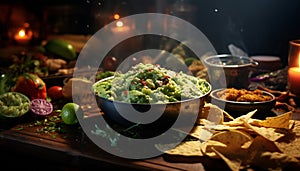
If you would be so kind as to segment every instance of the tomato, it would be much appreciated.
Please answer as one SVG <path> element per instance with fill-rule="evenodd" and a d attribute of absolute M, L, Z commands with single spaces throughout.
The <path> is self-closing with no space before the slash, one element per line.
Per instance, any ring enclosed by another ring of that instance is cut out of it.
<path fill-rule="evenodd" d="M 64 98 L 64 96 L 62 92 L 62 89 L 64 89 L 60 86 L 53 86 L 49 88 L 48 87 L 47 94 L 52 100 L 56 100 Z"/>
<path fill-rule="evenodd" d="M 30 73 L 25 73 L 17 78 L 16 83 L 12 88 L 11 91 L 16 92 L 22 93 L 28 97 L 31 99 L 29 100 L 38 99 L 46 99 L 47 95 L 46 85 L 45 83 L 38 75 Z"/>

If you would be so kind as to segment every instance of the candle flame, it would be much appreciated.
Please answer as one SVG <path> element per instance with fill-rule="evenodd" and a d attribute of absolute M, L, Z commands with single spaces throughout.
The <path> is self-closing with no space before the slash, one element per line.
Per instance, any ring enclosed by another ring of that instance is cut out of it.
<path fill-rule="evenodd" d="M 122 27 L 124 25 L 122 21 L 117 21 L 116 26 L 118 27 Z"/>
<path fill-rule="evenodd" d="M 114 14 L 113 18 L 114 16 L 114 20 L 115 18 L 116 20 L 120 19 L 120 15 L 118 14 Z"/>
<path fill-rule="evenodd" d="M 300 69 L 300 54 L 299 52 L 298 59 L 298 66 Z"/>
<path fill-rule="evenodd" d="M 18 33 L 19 36 L 21 37 L 25 37 L 25 30 L 23 29 L 21 29 Z"/>

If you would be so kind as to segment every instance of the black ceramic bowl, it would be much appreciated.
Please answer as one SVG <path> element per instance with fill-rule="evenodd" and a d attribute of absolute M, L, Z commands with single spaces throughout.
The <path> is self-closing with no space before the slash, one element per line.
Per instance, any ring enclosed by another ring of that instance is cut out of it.
<path fill-rule="evenodd" d="M 275 96 L 272 94 L 268 92 L 264 91 L 262 91 L 264 95 L 268 95 L 268 96 L 272 97 L 271 100 L 258 102 L 242 102 L 225 100 L 220 98 L 217 94 L 219 92 L 224 90 L 226 88 L 221 88 L 223 89 L 216 89 L 211 91 L 210 95 L 211 99 L 211 103 L 212 103 L 218 106 L 226 111 L 230 114 L 234 115 L 235 116 L 242 115 L 255 110 L 257 109 L 257 113 L 258 113 L 265 116 L 261 116 L 259 117 L 263 118 L 270 114 L 271 109 L 274 108 L 276 101 Z"/>
<path fill-rule="evenodd" d="M 156 103 L 151 104 L 131 103 L 119 101 L 112 101 L 105 98 L 99 96 L 95 94 L 96 101 L 99 108 L 104 112 L 104 116 L 107 120 L 120 125 L 124 127 L 129 127 L 136 124 L 139 124 L 139 126 L 157 131 L 157 129 L 163 131 L 163 128 L 168 128 L 173 125 L 176 121 L 178 125 L 187 126 L 191 126 L 191 122 L 198 118 L 198 116 L 201 112 L 201 109 L 204 105 L 204 103 L 210 92 L 211 88 L 210 84 L 207 81 L 207 86 L 209 86 L 210 90 L 201 96 L 197 98 L 189 99 L 177 102 L 163 103 L 164 104 Z M 93 84 L 96 84 L 100 81 L 104 81 L 108 79 L 102 79 Z"/>

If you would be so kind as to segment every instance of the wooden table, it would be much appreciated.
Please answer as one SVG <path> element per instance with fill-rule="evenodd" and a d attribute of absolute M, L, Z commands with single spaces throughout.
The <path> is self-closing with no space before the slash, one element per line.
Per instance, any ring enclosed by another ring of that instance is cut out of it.
<path fill-rule="evenodd" d="M 58 134 L 54 137 L 49 134 L 41 133 L 36 132 L 37 127 L 31 125 L 36 118 L 30 114 L 28 116 L 12 120 L 2 120 L 0 134 L 0 142 L 1 156 L 5 156 L 2 165 L 6 165 L 11 168 L 33 169 L 38 168 L 65 170 L 107 169 L 138 170 L 193 170 L 202 171 L 206 170 L 226 168 L 223 162 L 219 162 L 217 165 L 215 160 L 204 159 L 202 163 L 191 163 L 187 162 L 179 163 L 165 161 L 162 156 L 141 160 L 131 160 L 122 158 L 109 154 L 101 149 L 92 142 L 89 139 L 84 133 L 79 126 L 68 126 L 66 133 Z M 5 127 L 2 125 L 8 125 Z"/>
<path fill-rule="evenodd" d="M 97 146 L 89 139 L 79 125 L 75 125 L 65 126 L 65 131 L 66 132 L 54 135 L 36 131 L 39 127 L 33 126 L 33 123 L 37 120 L 43 121 L 45 118 L 35 116 L 31 113 L 30 113 L 19 118 L 11 119 L 0 119 L 0 145 L 2 159 L 1 164 L 2 165 L 15 169 L 27 169 L 44 168 L 44 170 L 75 170 L 98 169 L 144 170 L 195 170 L 199 171 L 210 170 L 226 170 L 227 166 L 222 161 L 206 158 L 197 162 L 188 159 L 185 161 L 179 162 L 167 161 L 167 159 L 162 156 L 140 160 L 133 160 L 121 158 L 108 153 Z M 292 116 L 298 117 L 300 114 L 296 114 Z M 56 115 L 59 113 L 55 113 L 52 115 Z"/>

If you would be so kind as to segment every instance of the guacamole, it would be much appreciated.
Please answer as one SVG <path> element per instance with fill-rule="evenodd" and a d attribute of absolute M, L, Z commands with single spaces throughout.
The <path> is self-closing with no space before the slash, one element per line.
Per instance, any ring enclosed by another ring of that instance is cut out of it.
<path fill-rule="evenodd" d="M 101 97 L 114 101 L 118 101 L 134 103 L 162 103 L 177 102 L 183 100 L 196 98 L 202 96 L 210 91 L 210 85 L 206 80 L 195 77 L 191 75 L 186 74 L 182 72 L 175 72 L 159 66 L 160 65 L 147 64 L 139 63 L 131 68 L 128 72 L 125 73 L 115 72 L 115 75 L 110 79 L 101 80 L 97 82 L 93 85 L 93 90 L 95 94 Z"/>

